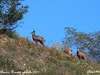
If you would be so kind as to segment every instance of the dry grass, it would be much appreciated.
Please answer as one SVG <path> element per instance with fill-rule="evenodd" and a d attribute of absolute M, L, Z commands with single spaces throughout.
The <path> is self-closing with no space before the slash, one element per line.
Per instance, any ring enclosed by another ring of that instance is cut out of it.
<path fill-rule="evenodd" d="M 68 56 L 64 53 L 53 48 L 45 48 L 36 46 L 30 41 L 24 38 L 13 39 L 6 37 L 4 38 L 8 38 L 6 39 L 10 40 L 8 41 L 2 45 L 0 43 L 0 71 L 1 69 L 5 70 L 9 70 L 13 69 L 17 71 L 24 71 L 26 70 L 37 71 L 41 72 L 37 75 L 86 75 L 88 70 L 100 70 L 100 64 L 97 64 L 85 61 L 80 61 L 79 63 L 79 60 L 72 57 L 66 57 Z M 9 64 L 14 66 L 10 66 L 9 68 Z M 3 65 L 1 64 L 6 63 Z M 6 65 L 6 67 L 3 66 Z"/>

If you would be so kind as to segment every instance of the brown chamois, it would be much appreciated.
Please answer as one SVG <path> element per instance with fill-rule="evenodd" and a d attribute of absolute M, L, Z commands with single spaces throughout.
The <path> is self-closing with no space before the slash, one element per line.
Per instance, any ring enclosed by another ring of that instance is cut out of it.
<path fill-rule="evenodd" d="M 35 34 L 35 31 L 33 31 L 32 34 L 32 38 L 36 45 L 38 45 L 38 43 L 42 45 L 44 48 L 45 44 L 44 46 L 44 41 L 45 41 L 43 37 Z"/>
<path fill-rule="evenodd" d="M 81 60 L 86 60 L 86 56 L 85 53 L 82 52 L 78 50 L 77 52 L 77 56 L 79 59 L 79 60 L 83 59 Z"/>
<path fill-rule="evenodd" d="M 65 52 L 67 55 L 72 56 L 72 50 L 69 48 L 65 48 L 64 52 Z"/>

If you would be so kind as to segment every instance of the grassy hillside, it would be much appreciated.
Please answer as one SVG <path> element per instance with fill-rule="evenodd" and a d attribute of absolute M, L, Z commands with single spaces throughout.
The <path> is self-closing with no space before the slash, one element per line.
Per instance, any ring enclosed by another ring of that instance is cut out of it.
<path fill-rule="evenodd" d="M 87 75 L 88 70 L 97 71 L 95 70 L 100 71 L 100 64 L 92 63 L 94 62 L 84 61 L 80 61 L 76 58 L 72 57 L 69 57 L 64 53 L 60 51 L 55 49 L 56 48 L 45 48 L 37 46 L 36 46 L 30 41 L 29 41 L 26 39 L 22 37 L 16 39 L 12 38 L 7 37 L 9 36 L 4 35 L 0 35 L 0 70 L 7 71 L 12 71 L 10 70 L 19 71 L 23 71 L 21 72 L 28 70 L 26 71 L 31 71 L 35 73 L 33 74 L 25 74 L 28 75 Z M 96 74 L 88 74 L 91 75 L 100 75 L 100 73 L 98 74 L 94 73 Z"/>

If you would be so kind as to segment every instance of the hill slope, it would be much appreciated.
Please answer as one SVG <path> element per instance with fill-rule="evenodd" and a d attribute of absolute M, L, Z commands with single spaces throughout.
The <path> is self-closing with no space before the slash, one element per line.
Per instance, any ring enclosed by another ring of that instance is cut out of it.
<path fill-rule="evenodd" d="M 37 74 L 35 75 L 87 75 L 88 70 L 92 70 L 92 71 L 96 70 L 100 71 L 100 64 L 97 64 L 85 61 L 80 61 L 79 63 L 79 60 L 72 57 L 66 57 L 68 56 L 64 53 L 53 48 L 45 48 L 36 46 L 32 44 L 33 43 L 24 38 L 13 39 L 8 37 L 9 36 L 4 35 L 0 35 L 0 70 L 7 71 L 12 71 L 10 70 L 19 71 L 27 71 L 25 70 L 31 71 L 35 73 Z M 35 74 L 31 74 L 29 75 L 34 75 Z M 98 74 L 93 74 L 96 75 Z M 28 75 L 30 74 L 26 74 Z"/>

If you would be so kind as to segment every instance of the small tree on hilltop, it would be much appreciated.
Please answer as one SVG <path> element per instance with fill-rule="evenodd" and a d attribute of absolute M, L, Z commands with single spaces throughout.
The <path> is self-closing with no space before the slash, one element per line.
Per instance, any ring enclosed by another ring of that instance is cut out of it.
<path fill-rule="evenodd" d="M 17 22 L 23 18 L 24 13 L 28 12 L 27 11 L 27 6 L 25 6 L 22 4 L 22 0 L 0 0 L 0 33 L 4 33 L 9 31 L 13 31 L 17 26 Z"/>

